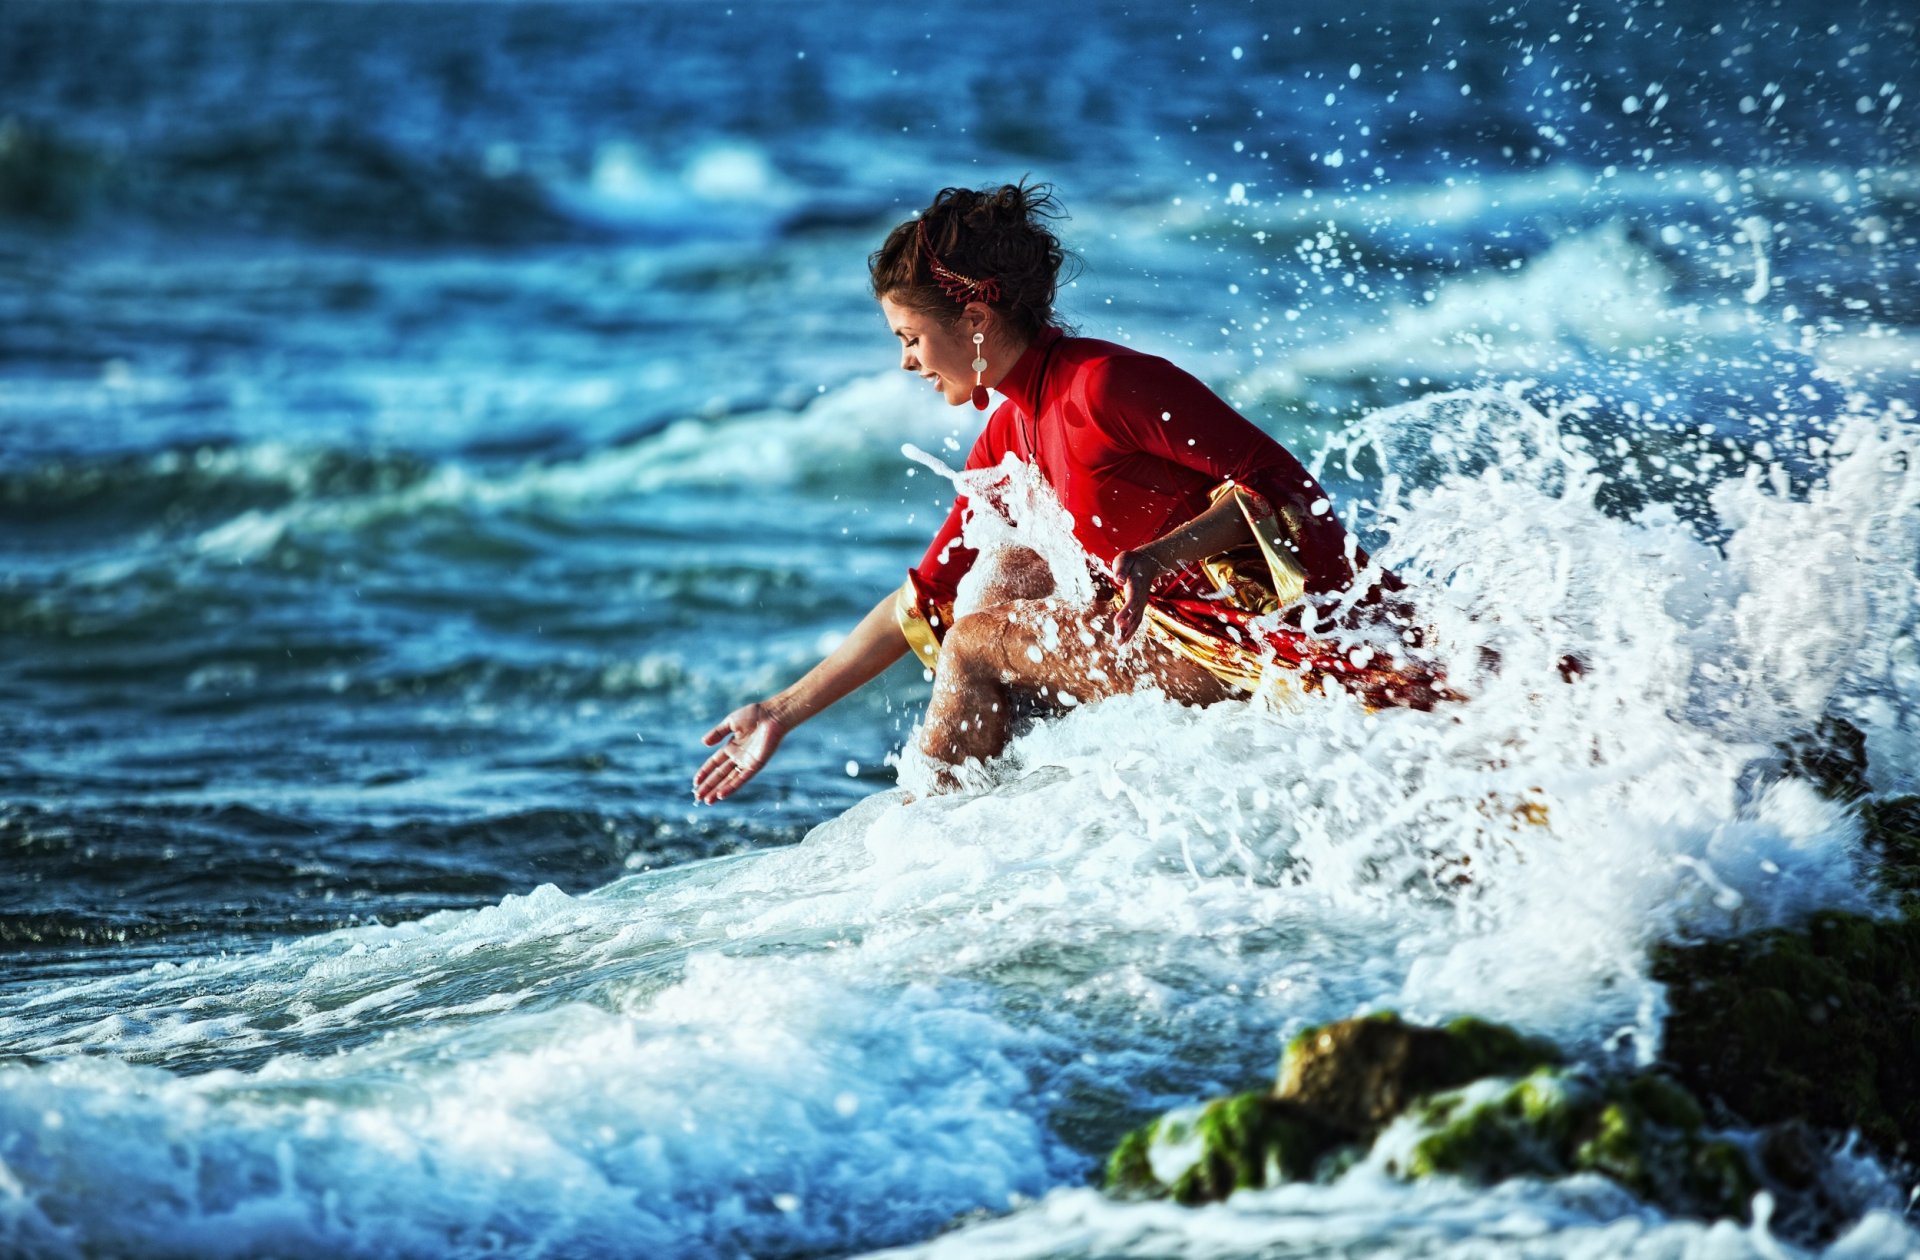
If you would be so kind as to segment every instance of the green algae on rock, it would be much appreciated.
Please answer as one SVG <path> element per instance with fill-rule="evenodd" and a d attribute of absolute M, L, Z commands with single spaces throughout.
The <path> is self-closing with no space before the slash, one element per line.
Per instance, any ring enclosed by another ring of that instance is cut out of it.
<path fill-rule="evenodd" d="M 1818 1227 L 1820 1131 L 1856 1131 L 1880 1153 L 1913 1162 L 1920 1152 L 1920 982 L 1920 796 L 1865 800 L 1864 742 L 1843 725 L 1789 752 L 1795 769 L 1857 807 L 1878 883 L 1901 899 L 1906 917 L 1885 920 L 1835 910 L 1815 914 L 1804 927 L 1769 929 L 1733 939 L 1654 947 L 1652 975 L 1669 986 L 1662 1072 L 1603 1079 L 1566 1066 L 1554 1045 L 1491 1022 L 1466 1017 L 1438 1029 L 1406 1024 L 1390 1011 L 1307 1029 L 1287 1046 L 1276 1086 L 1169 1113 L 1126 1136 L 1107 1163 L 1109 1191 L 1196 1204 L 1287 1181 L 1330 1178 L 1361 1159 L 1369 1146 L 1388 1171 L 1413 1178 L 1445 1173 L 1482 1182 L 1593 1171 L 1676 1215 L 1744 1218 L 1763 1184 L 1783 1193 Z M 1698 1094 L 1725 1108 L 1720 1118 L 1760 1127 L 1752 1152 L 1710 1133 Z"/>
<path fill-rule="evenodd" d="M 1557 1177 L 1585 1171 L 1606 1175 L 1643 1199 L 1675 1214 L 1707 1218 L 1744 1217 L 1761 1183 L 1746 1155 L 1733 1143 L 1706 1135 L 1702 1110 L 1689 1093 L 1671 1081 L 1651 1074 L 1603 1080 L 1563 1068 L 1544 1068 L 1521 1079 L 1489 1079 L 1421 1101 L 1382 1138 L 1388 1170 L 1415 1178 L 1445 1173 L 1485 1184 L 1520 1175 Z"/>
<path fill-rule="evenodd" d="M 1920 797 L 1902 796 L 1859 803 L 1865 848 L 1875 861 L 1876 882 L 1901 900 L 1904 917 L 1884 920 L 1835 910 L 1816 914 L 1801 928 L 1775 928 L 1725 940 L 1655 947 L 1652 975 L 1668 985 L 1669 1007 L 1662 1055 L 1677 1078 L 1750 1124 L 1802 1121 L 1829 1130 L 1853 1130 L 1880 1153 L 1911 1162 L 1920 1156 L 1920 1100 L 1911 1087 L 1920 1077 Z"/>
<path fill-rule="evenodd" d="M 1438 1029 L 1408 1024 L 1389 1011 L 1362 1018 L 1346 1020 L 1303 1031 L 1290 1042 L 1282 1060 L 1276 1096 L 1295 1101 L 1356 1137 L 1370 1137 L 1416 1098 L 1488 1076 L 1519 1074 L 1562 1059 L 1551 1042 L 1524 1036 L 1508 1027 L 1467 1016 Z"/>
<path fill-rule="evenodd" d="M 1274 1090 L 1250 1092 L 1169 1113 L 1126 1136 L 1107 1163 L 1106 1186 L 1112 1193 L 1198 1204 L 1289 1181 L 1329 1179 L 1364 1157 L 1369 1146 L 1389 1173 L 1413 1178 L 1444 1174 L 1486 1183 L 1520 1175 L 1555 1177 L 1586 1171 L 1608 1176 L 1647 1201 L 1679 1215 L 1744 1218 L 1762 1180 L 1741 1148 L 1707 1133 L 1704 1109 L 1685 1088 L 1660 1075 L 1602 1079 L 1565 1065 L 1555 1046 L 1500 1025 L 1468 1017 L 1438 1028 L 1407 1024 L 1390 1012 L 1309 1029 L 1289 1043 Z"/>
<path fill-rule="evenodd" d="M 1313 1178 L 1322 1159 L 1342 1145 L 1344 1136 L 1302 1107 L 1257 1090 L 1174 1111 L 1125 1136 L 1108 1161 L 1105 1184 L 1112 1191 L 1133 1196 L 1168 1197 L 1187 1205 L 1220 1200 L 1239 1190 Z"/>
<path fill-rule="evenodd" d="M 1391 1011 L 1307 1029 L 1288 1045 L 1275 1089 L 1248 1093 L 1169 1113 L 1126 1136 L 1107 1165 L 1106 1186 L 1116 1194 L 1171 1198 L 1189 1204 L 1222 1199 L 1236 1190 L 1312 1178 L 1353 1160 L 1390 1120 L 1420 1098 L 1491 1075 L 1514 1075 L 1559 1062 L 1560 1054 L 1550 1043 L 1522 1035 L 1504 1026 L 1466 1017 L 1439 1029 L 1407 1024 Z"/>

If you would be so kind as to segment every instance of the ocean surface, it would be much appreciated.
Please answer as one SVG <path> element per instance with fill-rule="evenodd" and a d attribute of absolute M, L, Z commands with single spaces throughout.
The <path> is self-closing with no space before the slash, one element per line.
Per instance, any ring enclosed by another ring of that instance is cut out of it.
<path fill-rule="evenodd" d="M 1646 947 L 1874 903 L 1851 816 L 1783 772 L 1776 743 L 1839 715 L 1864 730 L 1877 792 L 1920 788 L 1920 160 L 1920 40 L 1902 3 L 1298 3 L 857 4 L 0 0 L 0 1168 L 0 1255 L 28 1257 L 913 1256 L 1785 1256 L 1826 1245 L 1769 1229 L 1668 1219 L 1602 1181 L 1401 1184 L 1373 1166 L 1200 1210 L 1107 1201 L 1088 1184 L 1116 1137 L 1158 1109 L 1270 1079 L 1282 1040 L 1310 1023 L 1377 1009 L 1506 1019 L 1604 1065 L 1656 1055 L 1665 1004 Z M 1473 701 L 1439 713 L 1365 712 L 1342 698 L 1189 711 L 1148 695 L 1090 705 L 1021 737 L 984 793 L 903 803 L 895 772 L 928 687 L 910 663 L 798 732 L 754 785 L 716 809 L 691 804 L 702 731 L 810 666 L 916 560 L 952 489 L 902 448 L 959 463 L 979 424 L 907 375 L 865 285 L 865 254 L 941 185 L 1054 181 L 1083 267 L 1060 305 L 1079 330 L 1174 358 L 1319 469 L 1344 519 L 1409 580 Z M 1862 1154 L 1832 1168 L 1846 1257 L 1920 1254 L 1904 1186 Z"/>

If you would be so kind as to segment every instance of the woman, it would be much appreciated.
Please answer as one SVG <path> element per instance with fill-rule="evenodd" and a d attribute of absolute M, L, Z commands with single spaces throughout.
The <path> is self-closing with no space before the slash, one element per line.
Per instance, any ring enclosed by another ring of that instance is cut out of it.
<path fill-rule="evenodd" d="M 1054 322 L 1053 303 L 1065 252 L 1047 223 L 1060 209 L 1046 188 L 1006 185 L 991 191 L 945 188 L 919 217 L 897 226 L 869 260 L 873 292 L 901 348 L 901 367 L 931 381 L 951 405 L 988 406 L 988 388 L 1005 397 L 971 451 L 967 469 L 994 468 L 1008 455 L 1035 467 L 1069 512 L 1103 595 L 1088 609 L 1059 600 L 1038 556 L 1000 564 L 969 612 L 953 615 L 959 583 L 979 557 L 960 540 L 970 505 L 962 495 L 904 587 L 882 598 L 840 646 L 790 688 L 726 716 L 703 740 L 719 747 L 694 777 L 696 799 L 712 804 L 734 793 L 766 764 L 788 731 L 880 674 L 911 648 L 934 670 L 934 688 L 918 746 L 950 788 L 959 769 L 999 754 L 1019 717 L 1150 685 L 1182 703 L 1203 705 L 1283 684 L 1317 691 L 1329 678 L 1370 703 L 1427 707 L 1444 694 L 1433 675 L 1398 649 L 1419 639 L 1402 606 L 1382 597 L 1400 587 L 1389 573 L 1355 586 L 1368 558 L 1341 526 L 1321 488 L 1292 455 L 1172 363 L 1107 342 L 1067 336 Z M 1365 622 L 1371 646 L 1352 642 Z"/>

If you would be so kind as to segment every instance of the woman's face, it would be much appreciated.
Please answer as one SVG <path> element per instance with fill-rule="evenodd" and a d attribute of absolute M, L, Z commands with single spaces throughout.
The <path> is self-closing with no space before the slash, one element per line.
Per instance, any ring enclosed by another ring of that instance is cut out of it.
<path fill-rule="evenodd" d="M 970 401 L 976 374 L 971 365 L 975 355 L 971 326 L 964 315 L 949 326 L 934 317 L 898 304 L 889 297 L 881 297 L 880 307 L 901 346 L 901 367 L 931 381 L 951 406 Z"/>

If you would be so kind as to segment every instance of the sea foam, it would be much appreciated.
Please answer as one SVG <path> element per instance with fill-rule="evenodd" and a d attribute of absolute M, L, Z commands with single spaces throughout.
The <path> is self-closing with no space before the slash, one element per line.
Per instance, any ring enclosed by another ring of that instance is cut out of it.
<path fill-rule="evenodd" d="M 873 1247 L 921 1240 L 964 1211 L 1019 1212 L 978 1239 L 1011 1255 L 1063 1254 L 1062 1230 L 1103 1254 L 1168 1236 L 1165 1252 L 1207 1254 L 1232 1237 L 1304 1238 L 1301 1222 L 1380 1240 L 1416 1212 L 1438 1254 L 1525 1235 L 1543 1255 L 1771 1247 L 1729 1226 L 1664 1225 L 1600 1186 L 1504 1187 L 1491 1195 L 1348 1181 L 1290 1189 L 1193 1217 L 1053 1190 L 1087 1173 L 1119 1130 L 1149 1110 L 1260 1080 L 1286 1036 L 1311 1022 L 1389 1006 L 1420 1020 L 1471 1012 L 1511 1021 L 1594 1061 L 1645 1062 L 1658 1050 L 1663 996 L 1644 963 L 1654 940 L 1787 923 L 1814 906 L 1870 907 L 1851 816 L 1781 771 L 1771 741 L 1839 711 L 1866 730 L 1879 788 L 1912 784 L 1915 436 L 1896 418 L 1857 416 L 1832 452 L 1827 480 L 1804 500 L 1781 495 L 1760 475 L 1721 488 L 1726 543 L 1713 547 L 1663 508 L 1626 518 L 1598 510 L 1590 464 L 1550 417 L 1505 394 L 1445 397 L 1385 416 L 1356 436 L 1387 469 L 1375 508 L 1467 701 L 1432 712 L 1365 712 L 1342 695 L 1188 710 L 1147 692 L 1090 705 L 1025 732 L 995 767 L 993 790 L 917 801 L 882 792 L 790 848 L 631 877 L 579 898 L 548 889 L 486 910 L 300 940 L 261 956 L 215 959 L 41 993 L 0 1019 L 10 1049 L 64 1059 L 0 1069 L 7 1148 L 0 1239 L 38 1253 L 396 1255 L 670 1246 L 683 1255 Z M 1454 464 L 1415 490 L 1394 487 L 1394 460 L 1442 450 Z M 1871 1216 L 1851 1236 L 1863 1254 L 1910 1234 Z M 1818 614 L 1793 614 L 1793 590 L 1817 592 Z M 1585 668 L 1569 683 L 1556 664 L 1571 653 Z"/>

